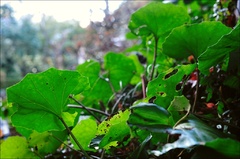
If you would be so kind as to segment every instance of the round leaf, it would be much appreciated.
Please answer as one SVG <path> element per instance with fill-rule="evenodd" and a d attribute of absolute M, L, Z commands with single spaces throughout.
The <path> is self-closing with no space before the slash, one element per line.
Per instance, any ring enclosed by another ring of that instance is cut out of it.
<path fill-rule="evenodd" d="M 196 59 L 210 46 L 214 44 L 224 35 L 228 33 L 231 29 L 219 22 L 203 22 L 199 24 L 186 25 L 178 27 L 172 30 L 172 31 L 166 39 L 164 43 L 163 44 L 163 53 L 173 58 L 180 59 L 182 59 L 194 54 L 195 59 Z"/>
<path fill-rule="evenodd" d="M 184 8 L 171 4 L 165 4 L 158 2 L 152 2 L 136 11 L 136 12 L 132 14 L 129 24 L 129 28 L 133 34 L 134 33 L 135 35 L 146 36 L 152 34 L 157 38 L 159 38 L 165 34 L 169 32 L 174 28 L 183 24 L 189 22 L 190 18 L 187 12 Z"/>
<path fill-rule="evenodd" d="M 209 68 L 216 65 L 224 60 L 231 52 L 234 54 L 236 54 L 235 58 L 237 62 L 235 63 L 239 62 L 240 38 L 240 22 L 230 33 L 225 35 L 214 45 L 208 48 L 198 59 L 199 65 L 199 69 L 201 72 L 206 74 L 209 73 Z"/>
<path fill-rule="evenodd" d="M 29 74 L 20 82 L 7 89 L 8 102 L 13 103 L 13 106 L 17 106 L 18 109 L 13 115 L 11 119 L 14 126 L 20 126 L 31 129 L 41 132 L 53 130 L 63 130 L 64 126 L 58 118 L 63 117 L 63 112 L 67 110 L 67 103 L 69 99 L 69 94 L 77 94 L 89 87 L 88 80 L 86 77 L 81 76 L 78 72 L 72 71 L 63 70 L 59 70 L 52 68 L 44 72 L 37 74 Z"/>

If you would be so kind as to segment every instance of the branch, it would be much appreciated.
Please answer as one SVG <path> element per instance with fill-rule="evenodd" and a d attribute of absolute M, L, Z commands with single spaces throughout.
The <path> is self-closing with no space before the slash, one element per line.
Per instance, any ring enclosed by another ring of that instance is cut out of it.
<path fill-rule="evenodd" d="M 155 68 L 157 56 L 158 40 L 158 38 L 156 37 L 154 37 L 155 41 L 154 52 L 154 56 L 153 60 L 152 67 L 150 75 L 150 77 L 149 81 L 151 81 L 153 79 Z"/>
<path fill-rule="evenodd" d="M 60 121 L 62 122 L 64 126 L 67 130 L 70 135 L 78 146 L 83 153 L 87 159 L 92 159 L 90 157 L 83 148 L 74 135 L 69 128 L 66 123 L 61 116 L 60 118 L 59 116 Z"/>
<path fill-rule="evenodd" d="M 197 75 L 197 81 L 196 86 L 195 97 L 193 105 L 191 108 L 191 112 L 194 113 L 195 111 L 196 106 L 198 97 L 199 87 L 199 83 L 200 79 L 199 75 L 199 71 L 197 68 L 196 73 L 197 71 L 196 77 Z"/>
<path fill-rule="evenodd" d="M 84 109 L 91 115 L 100 123 L 102 122 L 100 121 L 102 120 L 98 119 L 98 117 L 94 114 L 82 104 L 78 101 L 71 95 L 68 97 L 72 99 L 80 105 L 81 105 L 83 109 Z"/>
<path fill-rule="evenodd" d="M 94 112 L 107 116 L 107 117 L 110 116 L 109 114 L 97 109 L 86 107 L 85 108 L 88 109 L 90 111 Z M 84 105 L 83 107 L 83 105 L 80 105 L 68 104 L 68 107 L 71 108 L 77 108 L 84 109 Z"/>

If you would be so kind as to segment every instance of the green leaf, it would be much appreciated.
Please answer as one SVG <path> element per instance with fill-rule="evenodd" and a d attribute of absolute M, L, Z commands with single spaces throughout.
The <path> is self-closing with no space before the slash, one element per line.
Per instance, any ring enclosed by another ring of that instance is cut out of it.
<path fill-rule="evenodd" d="M 138 59 L 139 58 L 135 55 L 132 55 L 128 57 L 131 58 L 133 61 L 136 68 L 136 72 L 132 78 L 130 83 L 133 85 L 135 85 L 141 81 L 141 74 L 145 73 L 144 72 L 144 68 L 143 66 Z"/>
<path fill-rule="evenodd" d="M 115 91 L 118 91 L 123 88 L 128 84 L 129 84 L 131 80 L 133 77 L 137 72 L 134 62 L 132 59 L 122 54 L 119 54 L 111 52 L 104 56 L 104 67 L 108 72 L 108 77 Z"/>
<path fill-rule="evenodd" d="M 159 39 L 160 37 L 164 36 L 168 33 L 174 28 L 183 24 L 189 22 L 190 18 L 186 10 L 181 7 L 171 4 L 165 4 L 157 2 L 152 2 L 136 11 L 137 12 L 133 13 L 130 19 L 129 26 L 128 26 L 132 33 L 136 35 L 145 36 L 152 34 L 157 38 Z"/>
<path fill-rule="evenodd" d="M 158 105 L 160 105 L 165 108 L 168 108 L 170 104 L 174 97 L 175 96 L 180 96 L 181 94 L 181 88 L 179 91 L 176 87 L 183 79 L 183 77 L 188 75 L 193 72 L 196 67 L 196 64 L 188 64 L 190 65 L 185 65 L 177 66 L 174 68 L 170 69 L 167 71 L 160 74 L 159 75 L 157 78 L 149 82 L 147 88 L 147 97 L 148 99 L 153 98 L 155 98 L 154 103 Z"/>
<path fill-rule="evenodd" d="M 84 120 L 82 120 L 73 128 L 72 132 L 83 148 L 84 150 L 89 151 L 93 151 L 93 149 L 91 149 L 90 150 L 89 145 L 91 141 L 95 136 L 97 131 L 97 125 L 96 121 L 90 118 Z M 79 149 L 77 145 L 73 140 L 71 137 L 71 140 L 74 146 L 74 148 L 78 150 Z"/>
<path fill-rule="evenodd" d="M 109 120 L 106 120 L 101 123 L 98 127 L 97 135 L 102 135 L 107 133 L 112 125 L 115 125 L 121 123 L 126 123 L 129 118 L 130 112 L 129 110 L 125 110 L 124 112 L 120 111 L 116 114 Z"/>
<path fill-rule="evenodd" d="M 102 148 L 109 149 L 112 145 L 113 147 L 118 146 L 118 143 L 123 140 L 125 136 L 129 135 L 130 131 L 130 129 L 127 123 L 128 117 L 129 119 L 130 111 L 128 110 L 123 111 L 125 112 L 119 111 L 117 115 L 116 113 L 110 120 L 103 121 L 98 127 L 97 135 L 99 136 L 104 135 L 99 145 Z"/>
<path fill-rule="evenodd" d="M 212 141 L 206 142 L 205 145 L 206 146 L 214 149 L 227 157 L 234 158 L 239 158 L 240 154 L 240 142 L 229 138 L 218 138 Z"/>
<path fill-rule="evenodd" d="M 70 94 L 77 94 L 83 91 L 89 87 L 88 80 L 86 77 L 81 76 L 78 72 L 72 71 L 63 70 L 59 70 L 52 68 L 44 72 L 36 74 L 29 74 L 25 76 L 23 80 L 7 89 L 8 102 L 13 103 L 13 106 L 18 107 L 18 110 L 12 115 L 11 119 L 14 126 L 20 126 L 40 132 L 48 131 L 53 130 L 64 130 L 64 126 L 59 119 L 63 117 L 63 113 L 67 110 L 67 105 L 69 98 L 68 98 Z"/>
<path fill-rule="evenodd" d="M 175 96 L 173 100 L 167 110 L 170 112 L 171 116 L 173 119 L 174 123 L 175 123 L 187 113 L 185 112 L 188 112 L 191 106 L 188 99 L 184 96 L 183 95 L 181 96 Z"/>
<path fill-rule="evenodd" d="M 109 149 L 112 145 L 114 147 L 119 146 L 119 143 L 127 136 L 131 137 L 130 136 L 130 129 L 126 122 L 120 122 L 120 123 L 112 125 L 109 130 L 106 134 L 102 139 L 99 145 L 100 149 L 101 148 Z"/>
<path fill-rule="evenodd" d="M 131 113 L 128 122 L 131 126 L 138 126 L 138 127 L 143 129 L 147 129 L 154 132 L 165 132 L 165 130 L 168 126 L 168 122 L 169 114 L 164 108 L 159 106 L 155 104 L 149 103 L 141 103 L 137 105 L 131 107 Z"/>
<path fill-rule="evenodd" d="M 91 87 L 90 89 L 86 90 L 82 93 L 84 96 L 84 98 L 82 102 L 86 105 L 92 105 L 94 102 L 97 103 L 100 101 L 101 101 L 105 104 L 107 104 L 108 100 L 109 100 L 113 93 L 111 88 L 108 82 L 105 78 L 100 75 L 100 71 L 101 67 L 100 68 L 100 63 L 92 60 L 89 60 L 84 63 L 78 66 L 77 69 L 77 70 L 80 74 L 89 78 L 89 82 Z"/>
<path fill-rule="evenodd" d="M 236 54 L 235 61 L 236 59 L 239 63 L 239 58 L 240 44 L 239 46 L 240 40 L 239 36 L 240 34 L 240 22 L 231 32 L 223 36 L 215 45 L 211 46 L 198 58 L 199 64 L 199 69 L 202 73 L 207 74 L 209 73 L 209 68 L 213 66 L 215 66 L 220 63 L 223 62 L 224 59 L 229 56 L 230 53 Z"/>
<path fill-rule="evenodd" d="M 23 137 L 17 136 L 13 136 L 6 139 L 6 140 L 2 142 L 0 146 L 1 148 L 1 152 L 0 157 L 3 158 L 41 158 L 35 154 L 28 148 L 28 144 L 26 139 Z"/>
<path fill-rule="evenodd" d="M 191 55 L 194 55 L 195 59 L 196 59 L 210 46 L 214 44 L 224 35 L 228 33 L 231 29 L 227 27 L 220 22 L 201 22 L 203 23 L 185 25 L 178 27 L 172 30 L 172 31 L 166 39 L 164 43 L 163 44 L 163 53 L 173 58 L 180 59 L 186 58 Z"/>
<path fill-rule="evenodd" d="M 44 156 L 48 154 L 54 153 L 59 147 L 62 143 L 63 142 L 67 139 L 67 132 L 65 131 L 55 131 L 39 133 L 35 131 L 33 131 L 31 135 L 28 138 L 28 140 L 29 146 L 33 147 L 38 153 Z M 62 142 L 58 141 L 61 140 Z"/>

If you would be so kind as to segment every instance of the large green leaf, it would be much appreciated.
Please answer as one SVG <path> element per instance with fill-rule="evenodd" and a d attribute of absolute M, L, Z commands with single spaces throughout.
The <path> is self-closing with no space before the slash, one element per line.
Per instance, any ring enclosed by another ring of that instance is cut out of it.
<path fill-rule="evenodd" d="M 215 66 L 220 63 L 226 58 L 230 56 L 229 55 L 231 52 L 233 55 L 229 57 L 231 58 L 228 60 L 234 60 L 235 58 L 236 62 L 232 61 L 229 63 L 238 63 L 239 65 L 240 55 L 239 57 L 240 47 L 240 22 L 230 33 L 223 36 L 215 45 L 211 46 L 198 58 L 199 66 L 199 70 L 203 73 L 208 74 L 209 72 L 209 68 L 213 66 Z"/>
<path fill-rule="evenodd" d="M 80 74 L 89 78 L 89 81 L 91 88 L 83 92 L 84 98 L 83 103 L 87 105 L 90 105 L 96 102 L 102 101 L 105 105 L 106 104 L 113 93 L 111 88 L 107 80 L 101 76 L 100 72 L 101 66 L 100 68 L 100 63 L 92 60 L 89 60 L 84 63 L 78 66 L 77 69 Z"/>
<path fill-rule="evenodd" d="M 17 136 L 13 136 L 8 138 L 0 144 L 1 150 L 0 158 L 5 159 L 10 158 L 8 159 L 19 158 L 24 158 L 39 159 L 40 157 L 35 154 L 29 149 L 27 141 L 24 137 Z"/>
<path fill-rule="evenodd" d="M 134 63 L 133 59 L 130 58 L 122 54 L 119 54 L 111 52 L 104 56 L 104 67 L 108 72 L 108 77 L 115 91 L 118 91 L 123 88 L 128 84 L 129 84 L 134 75 L 137 73 L 136 67 Z"/>
<path fill-rule="evenodd" d="M 167 71 L 160 74 L 159 75 L 157 78 L 149 82 L 148 86 L 147 87 L 147 97 L 148 99 L 153 98 L 155 98 L 154 103 L 158 105 L 160 105 L 165 108 L 169 108 L 168 107 L 175 96 L 177 96 L 181 95 L 181 90 L 179 90 L 175 87 L 183 80 L 183 77 L 188 75 L 193 72 L 196 67 L 196 64 L 192 64 L 188 65 L 185 65 L 177 66 L 174 68 L 170 69 Z"/>
<path fill-rule="evenodd" d="M 73 128 L 72 132 L 81 145 L 85 151 L 93 151 L 93 149 L 91 149 L 90 150 L 89 145 L 91 141 L 95 136 L 97 131 L 97 125 L 96 121 L 90 118 L 87 119 L 83 120 L 82 120 Z M 71 140 L 73 144 L 75 149 L 79 149 L 77 145 L 73 140 L 71 137 Z"/>
<path fill-rule="evenodd" d="M 159 39 L 160 37 L 164 36 L 168 33 L 174 28 L 183 24 L 189 22 L 190 18 L 186 10 L 178 6 L 171 4 L 165 4 L 158 2 L 152 2 L 136 11 L 136 12 L 132 14 L 129 24 L 129 28 L 133 34 L 134 33 L 135 35 L 146 36 L 152 34 L 157 38 Z"/>
<path fill-rule="evenodd" d="M 132 126 L 136 126 L 142 129 L 148 130 L 154 132 L 166 132 L 166 130 L 169 126 L 168 125 L 169 114 L 167 110 L 155 104 L 149 103 L 141 103 L 137 105 L 131 107 L 131 113 L 128 122 L 128 124 Z"/>
<path fill-rule="evenodd" d="M 13 114 L 11 118 L 13 125 L 23 127 L 41 132 L 53 130 L 64 130 L 64 126 L 59 119 L 71 116 L 67 111 L 67 103 L 69 99 L 69 94 L 77 94 L 83 91 L 89 87 L 88 78 L 81 76 L 78 72 L 63 70 L 59 70 L 52 68 L 44 72 L 37 74 L 28 74 L 23 80 L 7 89 L 8 102 L 14 103 L 12 105 L 18 107 L 18 110 Z"/>
<path fill-rule="evenodd" d="M 172 31 L 166 39 L 164 43 L 163 44 L 163 53 L 173 58 L 182 59 L 194 54 L 195 59 L 196 59 L 210 46 L 214 44 L 224 35 L 228 33 L 231 29 L 219 22 L 201 22 L 203 23 L 195 24 L 190 24 L 181 26 L 174 29 Z"/>

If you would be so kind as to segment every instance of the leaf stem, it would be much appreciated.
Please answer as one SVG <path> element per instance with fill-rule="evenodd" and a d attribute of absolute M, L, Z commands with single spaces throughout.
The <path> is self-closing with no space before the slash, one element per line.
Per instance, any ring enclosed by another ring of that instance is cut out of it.
<path fill-rule="evenodd" d="M 155 68 L 157 56 L 157 52 L 158 48 L 157 50 L 158 46 L 158 39 L 155 35 L 154 37 L 155 41 L 154 52 L 154 56 L 153 60 L 152 67 L 150 75 L 150 77 L 149 81 L 151 81 L 153 79 Z"/>
<path fill-rule="evenodd" d="M 62 117 L 59 117 L 60 120 L 63 124 L 67 130 L 70 135 L 73 139 L 79 148 L 80 148 L 84 155 L 87 159 L 91 159 L 89 155 L 87 153 L 83 148 L 74 135 L 69 128 L 66 123 L 63 119 Z"/>
<path fill-rule="evenodd" d="M 88 109 L 90 111 L 98 113 L 106 116 L 110 116 L 110 114 L 109 114 L 97 109 L 86 107 L 85 108 Z M 77 108 L 84 109 L 84 105 L 83 107 L 83 105 L 80 105 L 68 104 L 68 107 L 71 108 Z"/>
<path fill-rule="evenodd" d="M 70 149 L 77 152 L 77 150 L 76 150 L 67 144 L 63 141 L 57 137 L 53 135 L 51 136 L 56 139 L 56 140 L 60 142 Z"/>
<path fill-rule="evenodd" d="M 200 78 L 199 80 L 200 76 L 199 78 L 199 71 L 197 67 L 196 71 L 197 75 L 196 73 L 197 79 L 196 88 L 194 101 L 193 105 L 190 110 L 193 114 L 195 111 L 196 106 L 198 97 L 199 88 L 199 84 Z"/>
<path fill-rule="evenodd" d="M 102 122 L 100 121 L 102 120 L 98 119 L 98 117 L 94 114 L 81 103 L 75 99 L 72 95 L 68 96 L 75 101 L 77 103 L 82 106 L 83 110 L 84 109 L 91 115 L 100 123 Z"/>
<path fill-rule="evenodd" d="M 143 99 L 146 98 L 146 80 L 144 74 L 142 74 L 141 77 L 142 87 Z"/>

